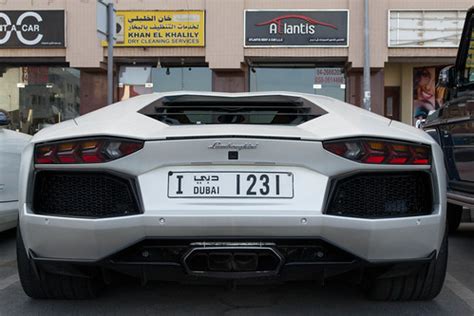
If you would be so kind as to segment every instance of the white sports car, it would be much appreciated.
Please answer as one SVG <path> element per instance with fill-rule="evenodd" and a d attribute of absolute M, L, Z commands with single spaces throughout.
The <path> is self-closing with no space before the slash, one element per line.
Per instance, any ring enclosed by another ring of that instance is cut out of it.
<path fill-rule="evenodd" d="M 446 185 L 442 151 L 435 141 L 424 132 L 328 97 L 284 92 L 227 94 L 222 93 L 176 92 L 139 96 L 46 129 L 36 134 L 22 156 L 20 204 L 20 228 L 18 232 L 18 261 L 20 278 L 26 294 L 34 298 L 86 298 L 95 296 L 102 284 L 107 283 L 116 272 L 138 277 L 144 283 L 150 280 L 222 279 L 227 281 L 248 278 L 289 280 L 314 279 L 322 281 L 338 274 L 355 272 L 361 284 L 365 284 L 370 298 L 388 300 L 433 299 L 440 291 L 444 280 L 447 258 L 447 243 L 445 231 Z"/>
<path fill-rule="evenodd" d="M 26 134 L 16 132 L 2 128 L 7 124 L 6 116 L 0 110 L 0 232 L 16 227 L 18 216 L 18 181 L 20 165 L 21 154 L 25 146 L 29 143 L 31 136 Z"/>

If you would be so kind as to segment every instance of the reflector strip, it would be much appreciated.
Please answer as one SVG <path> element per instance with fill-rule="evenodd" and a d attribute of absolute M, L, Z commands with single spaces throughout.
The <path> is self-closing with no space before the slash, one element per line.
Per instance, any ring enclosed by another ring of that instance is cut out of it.
<path fill-rule="evenodd" d="M 413 164 L 429 164 L 429 160 L 427 159 L 415 159 L 413 162 Z"/>
<path fill-rule="evenodd" d="M 390 159 L 389 163 L 392 164 L 403 164 L 407 162 L 408 160 L 408 158 L 404 157 L 395 157 L 391 159 Z"/>
<path fill-rule="evenodd" d="M 383 162 L 385 158 L 384 156 L 368 156 L 367 158 L 363 160 L 363 162 L 370 163 L 372 163 L 379 164 Z"/>
<path fill-rule="evenodd" d="M 58 155 L 58 159 L 60 163 L 75 163 L 77 160 L 72 154 L 70 155 Z"/>

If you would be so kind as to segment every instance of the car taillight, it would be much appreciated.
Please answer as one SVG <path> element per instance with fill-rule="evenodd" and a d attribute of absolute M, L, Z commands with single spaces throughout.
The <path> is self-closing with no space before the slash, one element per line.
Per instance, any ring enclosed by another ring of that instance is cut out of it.
<path fill-rule="evenodd" d="M 135 152 L 143 148 L 143 142 L 139 141 L 108 138 L 99 138 L 95 139 L 89 139 L 65 141 L 36 145 L 35 150 L 35 164 L 78 164 L 101 163 L 106 162 L 120 158 Z"/>
<path fill-rule="evenodd" d="M 382 140 L 360 139 L 349 139 L 347 140 L 342 140 L 323 142 L 323 147 L 327 150 L 337 155 L 360 163 L 377 164 L 408 165 L 429 165 L 431 161 L 430 147 L 425 145 L 420 145 L 398 142 Z"/>

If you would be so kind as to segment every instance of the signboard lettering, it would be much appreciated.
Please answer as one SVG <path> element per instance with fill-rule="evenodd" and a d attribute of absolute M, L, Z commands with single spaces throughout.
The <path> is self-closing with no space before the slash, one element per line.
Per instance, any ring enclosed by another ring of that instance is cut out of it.
<path fill-rule="evenodd" d="M 194 10 L 196 11 L 117 11 L 117 38 L 115 46 L 120 47 L 153 47 L 186 46 L 202 47 L 206 44 L 204 35 L 205 29 L 205 18 L 204 11 Z"/>
<path fill-rule="evenodd" d="M 245 46 L 340 46 L 344 47 L 348 45 L 348 10 L 343 10 L 324 11 L 310 10 L 301 11 L 295 10 L 281 11 L 277 10 L 245 10 Z"/>
<path fill-rule="evenodd" d="M 33 48 L 56 47 L 65 47 L 65 32 L 64 28 L 65 22 L 64 15 L 64 11 L 60 10 L 51 10 L 47 11 L 0 11 L 0 48 Z"/>

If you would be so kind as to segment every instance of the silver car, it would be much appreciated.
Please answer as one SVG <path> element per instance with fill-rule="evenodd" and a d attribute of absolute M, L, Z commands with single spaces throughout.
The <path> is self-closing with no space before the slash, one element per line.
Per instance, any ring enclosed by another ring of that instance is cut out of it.
<path fill-rule="evenodd" d="M 10 122 L 6 112 L 0 109 L 0 232 L 16 227 L 18 216 L 18 182 L 21 154 L 25 146 L 29 143 L 32 136 L 7 129 Z"/>
<path fill-rule="evenodd" d="M 273 279 L 286 280 L 309 279 L 323 280 L 342 273 L 355 272 L 367 286 L 369 298 L 385 300 L 433 299 L 442 289 L 447 261 L 447 243 L 445 231 L 446 185 L 442 151 L 435 141 L 424 132 L 328 97 L 283 92 L 226 94 L 218 93 L 175 92 L 139 96 L 43 130 L 36 134 L 23 154 L 20 178 L 20 221 L 18 233 L 18 262 L 21 281 L 26 294 L 34 298 L 87 298 L 96 296 L 100 287 L 117 273 L 132 275 L 144 283 L 150 280 L 208 280 Z"/>

